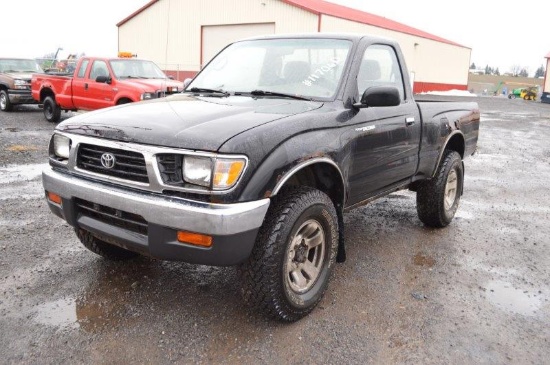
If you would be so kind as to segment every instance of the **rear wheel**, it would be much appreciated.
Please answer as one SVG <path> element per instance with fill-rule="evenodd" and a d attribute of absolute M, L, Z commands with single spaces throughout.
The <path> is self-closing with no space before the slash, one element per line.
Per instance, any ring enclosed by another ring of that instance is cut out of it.
<path fill-rule="evenodd" d="M 321 191 L 305 187 L 301 187 L 283 191 L 274 197 L 267 215 L 258 235 L 253 251 L 247 262 L 240 266 L 241 286 L 244 300 L 274 318 L 286 321 L 296 321 L 311 312 L 321 299 L 327 287 L 336 256 L 338 241 L 338 224 L 335 208 L 329 197 Z"/>
<path fill-rule="evenodd" d="M 47 96 L 44 100 L 43 105 L 43 109 L 44 115 L 46 119 L 48 122 L 57 123 L 60 119 L 61 113 L 61 109 L 57 104 L 52 96 Z"/>
<path fill-rule="evenodd" d="M 13 108 L 13 106 L 10 101 L 9 98 L 8 94 L 6 90 L 0 90 L 0 110 L 7 112 L 11 111 Z"/>
<path fill-rule="evenodd" d="M 89 232 L 81 229 L 75 229 L 77 236 L 83 245 L 89 250 L 109 260 L 116 261 L 126 260 L 131 259 L 139 255 L 139 254 L 119 247 L 108 243 L 99 239 L 94 236 Z"/>
<path fill-rule="evenodd" d="M 419 186 L 417 193 L 417 212 L 420 219 L 425 225 L 432 227 L 445 227 L 452 221 L 458 207 L 463 187 L 463 178 L 464 174 L 461 156 L 455 151 L 447 150 L 445 154 L 434 178 L 425 182 Z"/>

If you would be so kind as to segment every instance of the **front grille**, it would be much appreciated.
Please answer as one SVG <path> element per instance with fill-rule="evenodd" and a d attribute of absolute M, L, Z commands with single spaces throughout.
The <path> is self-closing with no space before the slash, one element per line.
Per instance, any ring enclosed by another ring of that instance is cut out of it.
<path fill-rule="evenodd" d="M 77 208 L 78 214 L 89 217 L 107 224 L 125 229 L 137 233 L 144 235 L 147 235 L 148 231 L 148 225 L 146 220 L 141 216 L 94 203 L 81 199 L 76 198 L 75 201 Z"/>
<path fill-rule="evenodd" d="M 183 156 L 176 154 L 158 154 L 157 157 L 159 171 L 162 179 L 165 184 L 174 185 L 183 185 L 183 174 L 182 170 L 183 160 Z"/>
<path fill-rule="evenodd" d="M 81 144 L 78 150 L 77 166 L 82 169 L 88 171 L 111 176 L 127 180 L 148 183 L 149 181 L 146 168 L 145 160 L 142 154 L 135 152 L 124 150 L 106 147 L 87 144 Z M 106 153 L 109 153 L 115 157 L 115 162 L 113 168 L 108 168 L 102 165 L 101 156 Z"/>

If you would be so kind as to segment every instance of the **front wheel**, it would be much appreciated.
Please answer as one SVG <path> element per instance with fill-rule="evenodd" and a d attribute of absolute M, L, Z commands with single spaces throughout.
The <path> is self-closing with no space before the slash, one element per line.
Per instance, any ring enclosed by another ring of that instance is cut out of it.
<path fill-rule="evenodd" d="M 311 312 L 321 299 L 327 287 L 336 256 L 338 241 L 338 223 L 336 211 L 332 202 L 328 196 L 319 190 L 305 187 L 300 187 L 283 191 L 275 197 L 258 235 L 253 251 L 248 261 L 238 267 L 241 280 L 241 290 L 245 301 L 270 316 L 283 321 L 296 321 Z"/>
<path fill-rule="evenodd" d="M 44 99 L 43 106 L 44 116 L 48 122 L 57 123 L 60 119 L 61 114 L 61 110 L 52 96 L 48 96 Z"/>
<path fill-rule="evenodd" d="M 417 192 L 417 212 L 420 219 L 426 226 L 435 227 L 444 227 L 451 223 L 458 208 L 459 203 L 463 188 L 464 171 L 460 154 L 455 151 L 450 150 L 445 152 L 437 173 L 433 179 L 426 181 L 419 186 Z"/>
<path fill-rule="evenodd" d="M 0 90 L 0 110 L 7 112 L 11 111 L 13 108 L 13 106 L 10 101 L 9 98 L 7 91 L 3 90 Z"/>

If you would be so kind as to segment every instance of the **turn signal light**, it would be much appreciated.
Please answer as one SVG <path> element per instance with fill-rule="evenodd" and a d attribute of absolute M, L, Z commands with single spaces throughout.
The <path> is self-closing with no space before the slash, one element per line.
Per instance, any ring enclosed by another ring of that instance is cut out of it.
<path fill-rule="evenodd" d="M 62 204 L 62 200 L 60 196 L 56 194 L 49 192 L 47 192 L 47 196 L 48 200 L 49 200 L 54 203 L 61 205 Z"/>
<path fill-rule="evenodd" d="M 205 247 L 211 247 L 213 240 L 211 236 L 195 233 L 183 231 L 177 231 L 177 238 L 179 242 L 198 246 Z"/>

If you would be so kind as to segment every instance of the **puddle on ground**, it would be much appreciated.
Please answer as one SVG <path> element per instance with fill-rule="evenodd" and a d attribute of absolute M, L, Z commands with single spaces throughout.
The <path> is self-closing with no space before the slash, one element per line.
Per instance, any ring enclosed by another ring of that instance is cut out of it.
<path fill-rule="evenodd" d="M 11 200 L 16 199 L 31 200 L 40 198 L 40 199 L 44 198 L 44 191 L 42 181 L 34 181 L 32 182 L 24 183 L 24 189 L 21 184 L 1 185 L 0 188 L 0 201 Z"/>
<path fill-rule="evenodd" d="M 421 266 L 429 267 L 430 268 L 434 266 L 436 261 L 432 257 L 418 253 L 414 256 L 413 261 L 414 265 Z"/>
<path fill-rule="evenodd" d="M 487 285 L 486 292 L 486 297 L 492 304 L 501 309 L 510 312 L 527 316 L 534 316 L 538 310 L 542 307 L 542 300 L 534 291 L 526 292 L 525 290 L 514 288 L 510 282 L 498 281 L 492 281 Z"/>
<path fill-rule="evenodd" d="M 91 302 L 81 299 L 67 298 L 63 298 L 58 300 L 38 305 L 33 310 L 34 314 L 33 319 L 37 322 L 41 324 L 57 328 L 62 330 L 67 329 L 81 329 L 87 332 L 93 332 L 109 324 L 113 324 L 118 322 L 116 317 L 115 308 L 111 303 Z"/>
<path fill-rule="evenodd" d="M 38 151 L 38 148 L 39 147 L 30 145 L 31 146 L 23 145 L 12 145 L 6 148 L 6 150 L 13 152 L 21 152 L 34 151 Z"/>
<path fill-rule="evenodd" d="M 26 181 L 32 180 L 41 175 L 43 169 L 49 165 L 46 162 L 41 164 L 14 165 L 11 165 L 6 167 L 0 168 L 0 183 L 3 184 Z"/>
<path fill-rule="evenodd" d="M 38 323 L 63 329 L 78 328 L 80 327 L 77 320 L 76 305 L 75 299 L 71 298 L 63 298 L 56 301 L 45 303 L 35 307 L 36 315 L 34 318 Z"/>

